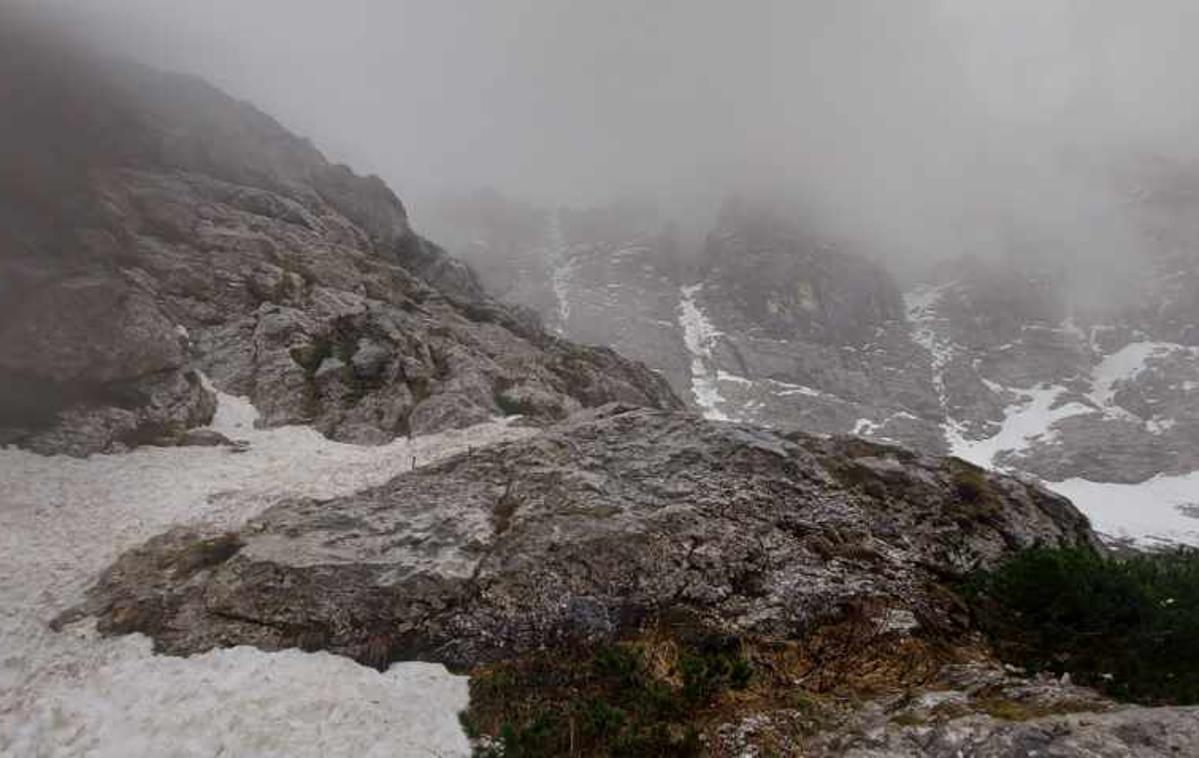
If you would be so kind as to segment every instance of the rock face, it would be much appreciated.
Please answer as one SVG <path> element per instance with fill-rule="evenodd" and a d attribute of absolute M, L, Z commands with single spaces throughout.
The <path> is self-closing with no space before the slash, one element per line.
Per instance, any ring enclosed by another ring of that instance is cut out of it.
<path fill-rule="evenodd" d="M 63 51 L 6 28 L 0 57 L 0 106 L 6 114 L 0 165 L 0 384 L 16 389 L 0 399 L 0 442 L 16 442 L 40 451 L 81 454 L 176 437 L 186 429 L 209 420 L 214 404 L 195 372 L 202 369 L 220 388 L 252 397 L 266 424 L 309 423 L 336 439 L 367 443 L 473 423 L 503 412 L 554 420 L 582 407 L 617 401 L 667 408 L 680 405 L 666 384 L 646 369 L 604 349 L 581 348 L 548 335 L 527 312 L 490 301 L 470 269 L 412 231 L 403 206 L 383 182 L 328 163 L 316 149 L 268 117 L 197 80 Z"/>
<path fill-rule="evenodd" d="M 398 477 L 382 487 L 328 502 L 296 501 L 278 504 L 235 534 L 169 533 L 126 555 L 100 580 L 87 605 L 107 633 L 146 632 L 164 652 L 188 653 L 229 644 L 326 648 L 378 666 L 396 658 L 421 658 L 466 667 L 551 646 L 611 640 L 665 614 L 691 613 L 703 627 L 726 633 L 779 638 L 800 637 L 856 608 L 904 634 L 961 634 L 962 610 L 941 586 L 945 578 L 1035 544 L 1074 545 L 1094 540 L 1085 520 L 1067 501 L 1031 484 L 981 471 L 955 459 L 939 459 L 856 440 L 773 434 L 753 427 L 707 422 L 690 415 L 608 406 L 549 429 L 530 440 L 494 446 Z"/>
<path fill-rule="evenodd" d="M 484 209 L 460 202 L 443 204 L 436 220 L 453 246 L 484 272 L 489 287 L 506 297 L 534 308 L 564 336 L 594 344 L 607 344 L 660 370 L 679 394 L 709 416 L 820 432 L 869 434 L 936 453 L 947 450 L 943 429 L 945 415 L 933 382 L 931 355 L 913 337 L 900 287 L 883 266 L 803 230 L 780 215 L 743 203 L 728 203 L 698 250 L 690 250 L 662 217 L 635 205 L 538 214 L 491 197 Z M 513 261 L 520 269 L 521 287 L 509 286 L 509 274 L 496 261 Z M 456 223 L 466 229 L 457 237 L 448 232 Z"/>
<path fill-rule="evenodd" d="M 880 264 L 802 231 L 773 214 L 733 205 L 723 212 L 702 253 L 698 283 L 684 289 L 685 307 L 695 313 L 683 326 L 700 354 L 693 368 L 693 383 L 708 387 L 708 400 L 713 410 L 731 418 L 833 433 L 872 433 L 879 438 L 902 441 L 933 453 L 945 450 L 940 428 L 943 417 L 931 384 L 929 356 L 911 341 L 899 286 Z"/>
<path fill-rule="evenodd" d="M 972 260 L 943 272 L 943 283 L 911 294 L 909 312 L 917 337 L 934 355 L 934 375 L 950 426 L 948 434 L 956 449 L 967 449 L 1002 433 L 1005 427 L 1024 429 L 1026 437 L 1008 437 L 987 463 L 1011 467 L 1055 481 L 1078 477 L 1094 481 L 1138 483 L 1157 475 L 1183 474 L 1199 468 L 1199 459 L 1194 455 L 1199 410 L 1198 355 L 1193 347 L 1176 341 L 1177 329 L 1127 310 L 1105 311 L 1070 309 L 1070 275 L 1026 264 L 1000 265 Z M 1162 310 L 1182 308 L 1176 301 L 1167 301 Z M 1152 265 L 1167 265 L 1164 260 L 1149 260 Z"/>
<path fill-rule="evenodd" d="M 981 758 L 1022 758 L 1029 755 L 1086 756 L 1097 758 L 1164 758 L 1192 753 L 1199 744 L 1199 711 L 1193 708 L 1128 708 L 1108 713 L 1087 712 L 1013 721 L 982 715 L 960 718 L 941 724 L 905 727 L 892 725 L 870 735 L 852 737 L 841 735 L 823 740 L 824 744 L 811 749 L 805 754 L 816 756 L 850 756 L 854 758 L 955 758 L 964 754 Z"/>
<path fill-rule="evenodd" d="M 431 199 L 429 222 L 439 238 L 478 271 L 487 289 L 501 299 L 534 309 L 551 331 L 584 344 L 603 344 L 655 368 L 667 379 L 680 397 L 691 398 L 691 361 L 678 320 L 679 290 L 683 265 L 678 235 L 651 209 L 630 202 L 579 210 L 571 209 L 545 210 L 513 201 L 495 192 L 478 192 L 468 196 Z"/>
<path fill-rule="evenodd" d="M 638 208 L 544 212 L 492 198 L 481 207 L 441 206 L 440 229 L 463 223 L 463 235 L 447 237 L 504 296 L 535 309 L 564 336 L 615 347 L 657 369 L 692 406 L 711 417 L 899 442 L 932 453 L 954 452 L 982 464 L 1035 474 L 1051 482 L 1080 478 L 1096 482 L 1138 483 L 1158 475 L 1177 475 L 1199 470 L 1199 356 L 1195 344 L 1199 315 L 1194 214 L 1199 195 L 1188 171 L 1144 162 L 1110 173 L 1113 191 L 1128 195 L 1129 224 L 1138 230 L 1135 265 L 1104 269 L 1097 284 L 1093 264 L 1068 265 L 1069 251 L 1014 250 L 1004 261 L 944 254 L 946 262 L 929 271 L 889 271 L 882 263 L 824 237 L 792 218 L 734 202 L 725 207 L 701 245 L 682 244 L 663 217 Z M 520 284 L 500 265 L 514 260 Z"/>

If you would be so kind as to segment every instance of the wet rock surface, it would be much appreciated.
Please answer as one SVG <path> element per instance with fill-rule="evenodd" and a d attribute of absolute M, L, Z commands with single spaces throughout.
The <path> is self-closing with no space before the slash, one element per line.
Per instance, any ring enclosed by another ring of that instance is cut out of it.
<path fill-rule="evenodd" d="M 108 633 L 146 632 L 164 652 L 187 653 L 230 644 L 325 648 L 377 665 L 396 658 L 421 658 L 465 667 L 554 645 L 610 640 L 651 618 L 678 611 L 694 614 L 701 625 L 732 634 L 791 637 L 835 619 L 849 607 L 869 607 L 880 618 L 900 613 L 928 632 L 961 629 L 961 610 L 940 587 L 943 578 L 1034 544 L 1080 544 L 1094 540 L 1085 520 L 1067 501 L 1033 485 L 983 472 L 966 464 L 854 440 L 775 434 L 751 427 L 702 421 L 693 416 L 611 406 L 576 417 L 529 440 L 487 448 L 400 477 L 381 487 L 335 501 L 285 501 L 229 536 L 171 532 L 124 556 L 93 590 L 88 606 Z"/>

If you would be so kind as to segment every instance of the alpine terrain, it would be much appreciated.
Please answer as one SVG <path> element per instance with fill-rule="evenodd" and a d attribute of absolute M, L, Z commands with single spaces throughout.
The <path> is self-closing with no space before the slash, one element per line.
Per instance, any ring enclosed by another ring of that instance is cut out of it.
<path fill-rule="evenodd" d="M 540 209 L 491 191 L 432 200 L 431 224 L 452 250 L 479 271 L 487 287 L 503 299 L 535 309 L 554 332 L 585 343 L 611 346 L 655 369 L 693 409 L 709 418 L 866 437 L 1037 477 L 1078 503 L 1108 538 L 1146 543 L 1199 543 L 1199 286 L 1193 214 L 1199 199 L 1195 174 L 1144 159 L 1108 167 L 1104 176 L 1125 198 L 1147 250 L 1143 267 L 1123 275 L 1121 296 L 1105 303 L 1076 297 L 1081 270 L 1045 262 L 1040 252 L 1015 245 L 1004 261 L 960 253 L 933 267 L 893 269 L 875 251 L 836 240 L 767 204 L 735 199 L 724 204 L 698 242 L 688 243 L 667 214 L 630 201 L 589 209 Z"/>
<path fill-rule="evenodd" d="M 1195 542 L 1199 475 L 1199 287 L 1188 224 L 1197 197 L 1189 175 L 1142 162 L 1117 174 L 1157 246 L 1138 295 L 1114 309 L 1070 301 L 1070 272 L 1038 267 L 1034 257 L 953 260 L 927 275 L 890 270 L 875 255 L 748 202 L 728 201 L 699 242 L 638 204 L 546 210 L 487 192 L 430 206 L 427 221 L 409 212 L 384 181 L 335 163 L 266 114 L 195 77 L 102 55 L 17 21 L 0 23 L 0 756 L 612 756 L 1173 756 L 1199 753 L 1193 606 L 1199 601 L 1191 553 L 1122 560 L 1145 542 Z"/>

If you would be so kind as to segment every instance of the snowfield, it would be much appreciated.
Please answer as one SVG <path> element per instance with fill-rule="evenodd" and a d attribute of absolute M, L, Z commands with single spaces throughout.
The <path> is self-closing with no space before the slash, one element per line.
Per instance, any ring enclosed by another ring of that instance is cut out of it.
<path fill-rule="evenodd" d="M 290 651 L 268 653 L 242 646 L 184 659 L 153 655 L 149 639 L 139 635 L 103 640 L 86 621 L 55 634 L 46 623 L 78 601 L 99 572 L 125 550 L 177 524 L 205 524 L 230 530 L 286 496 L 331 498 L 375 486 L 416 465 L 421 466 L 468 449 L 534 433 L 500 421 L 371 448 L 332 442 L 306 426 L 255 430 L 256 413 L 248 401 L 221 394 L 213 429 L 251 444 L 242 454 L 223 448 L 144 448 L 125 454 L 78 459 L 41 456 L 9 448 L 0 449 L 0 756 L 456 756 L 470 753 L 456 716 L 467 704 L 467 682 L 436 665 L 402 662 L 382 674 L 338 656 Z"/>
<path fill-rule="evenodd" d="M 1110 537 L 1135 543 L 1143 547 L 1183 544 L 1199 547 L 1199 471 L 1179 476 L 1159 476 L 1137 484 L 1102 483 L 1081 479 L 1074 479 L 1048 484 L 1051 489 L 1069 498 L 1090 518 L 1095 529 Z"/>

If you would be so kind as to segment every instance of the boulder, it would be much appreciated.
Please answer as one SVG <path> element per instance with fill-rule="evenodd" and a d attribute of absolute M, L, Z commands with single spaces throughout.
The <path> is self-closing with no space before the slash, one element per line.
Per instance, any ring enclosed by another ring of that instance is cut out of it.
<path fill-rule="evenodd" d="M 375 665 L 411 657 L 469 667 L 550 647 L 610 641 L 669 615 L 687 613 L 695 625 L 722 634 L 795 640 L 850 613 L 881 620 L 905 617 L 896 634 L 955 639 L 967 634 L 967 620 L 945 581 L 1029 546 L 1094 544 L 1086 520 L 1067 501 L 1032 484 L 984 472 L 954 459 L 933 458 L 857 440 L 777 434 L 746 426 L 708 422 L 689 415 L 612 406 L 579 415 L 530 439 L 486 448 L 399 476 L 381 487 L 329 501 L 294 500 L 275 506 L 231 536 L 172 531 L 123 556 L 91 591 L 87 605 L 106 633 L 146 632 L 161 651 L 186 654 L 230 644 L 328 649 Z M 199 568 L 178 568 L 215 540 L 232 546 Z"/>

